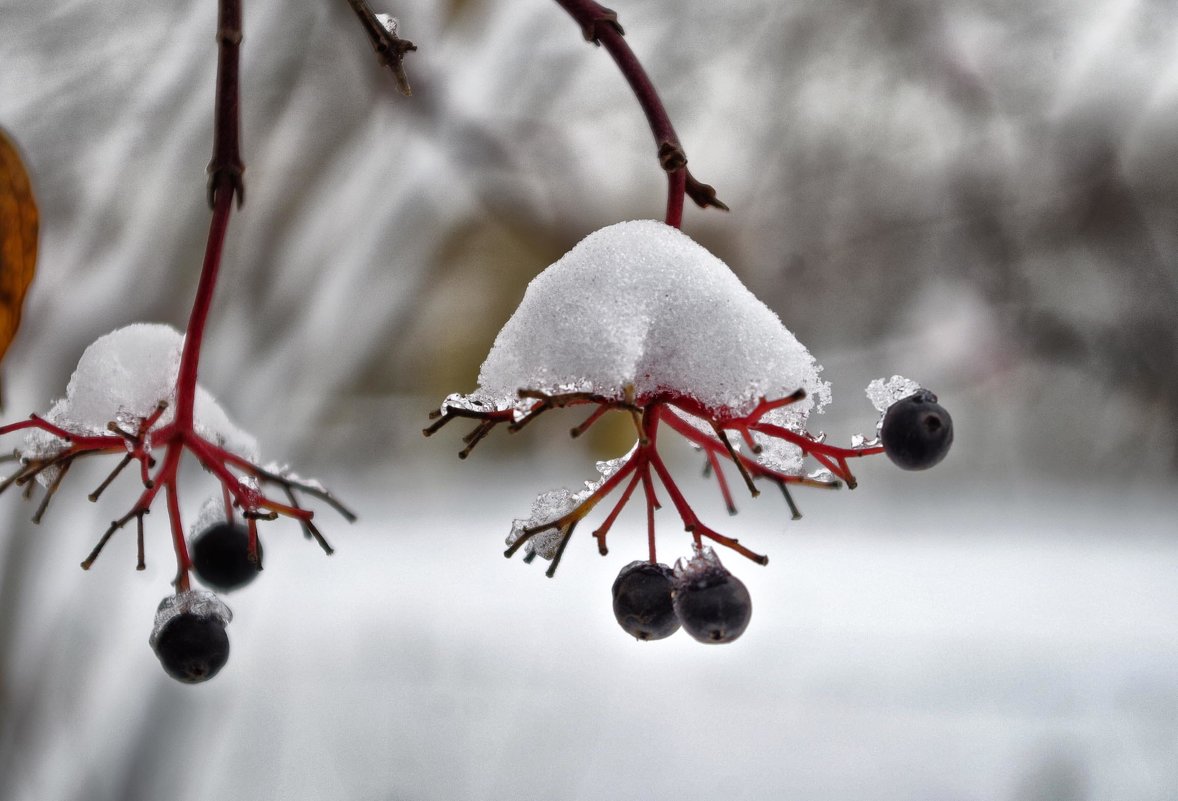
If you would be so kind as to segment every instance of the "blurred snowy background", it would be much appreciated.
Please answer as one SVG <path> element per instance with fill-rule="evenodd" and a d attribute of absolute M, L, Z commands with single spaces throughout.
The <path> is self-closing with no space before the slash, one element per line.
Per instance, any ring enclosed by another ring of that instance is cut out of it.
<path fill-rule="evenodd" d="M 165 678 L 145 640 L 173 568 L 161 521 L 151 520 L 147 572 L 134 573 L 134 537 L 117 538 L 89 574 L 76 566 L 131 493 L 84 502 L 102 474 L 76 469 L 40 528 L 15 493 L 0 506 L 0 797 L 9 801 L 136 799 L 856 799 L 1082 801 L 1178 798 L 1178 551 L 1172 494 L 1178 446 L 1178 8 L 1157 0 L 709 2 L 644 0 L 613 4 L 669 107 L 697 177 L 715 185 L 732 214 L 688 210 L 683 229 L 725 260 L 824 363 L 836 400 L 820 425 L 841 442 L 875 422 L 862 390 L 870 379 L 902 372 L 934 388 L 955 415 L 958 442 L 947 463 L 926 475 L 902 475 L 880 459 L 862 465 L 856 492 L 798 494 L 806 519 L 789 525 L 780 499 L 767 495 L 726 519 L 710 484 L 691 484 L 702 514 L 773 559 L 766 569 L 725 557 L 754 593 L 755 618 L 742 640 L 726 648 L 629 642 L 612 621 L 607 590 L 618 568 L 642 552 L 641 520 L 624 517 L 607 560 L 575 537 L 556 580 L 499 554 L 512 517 L 525 515 L 536 492 L 592 477 L 592 459 L 616 455 L 623 442 L 607 427 L 586 442 L 567 442 L 568 418 L 543 420 L 516 438 L 495 435 L 463 463 L 456 430 L 423 440 L 424 413 L 448 392 L 471 390 L 480 360 L 532 277 L 588 232 L 621 219 L 661 216 L 665 187 L 641 113 L 613 65 L 553 2 L 404 2 L 388 8 L 420 50 L 406 62 L 416 95 L 404 100 L 377 66 L 344 0 L 297 4 L 260 0 L 245 4 L 243 119 L 248 202 L 233 222 L 201 379 L 272 457 L 325 480 L 361 512 L 354 528 L 323 516 L 338 555 L 327 560 L 290 525 L 269 530 L 265 576 L 229 601 L 236 614 L 229 667 L 208 686 L 182 687 Z M 49 407 L 88 342 L 129 321 L 185 322 L 207 230 L 203 172 L 210 153 L 216 3 L 0 1 L 0 121 L 23 146 L 43 211 L 41 260 L 20 333 L 3 366 L 6 420 Z M 191 518 L 210 484 L 190 466 L 185 511 Z"/>

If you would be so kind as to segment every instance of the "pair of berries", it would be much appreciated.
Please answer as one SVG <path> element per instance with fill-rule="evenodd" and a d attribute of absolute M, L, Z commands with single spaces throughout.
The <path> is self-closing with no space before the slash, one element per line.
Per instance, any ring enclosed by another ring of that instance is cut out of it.
<path fill-rule="evenodd" d="M 697 641 L 716 644 L 731 642 L 740 636 L 748 625 L 752 611 L 751 598 L 745 585 L 725 569 L 708 548 L 686 562 L 681 561 L 674 569 L 664 564 L 642 561 L 633 562 L 622 569 L 612 587 L 614 614 L 620 626 L 629 634 L 640 640 L 656 640 L 669 637 L 681 627 Z"/>
<path fill-rule="evenodd" d="M 674 634 L 681 626 L 695 639 L 707 643 L 724 643 L 733 641 L 743 633 L 751 617 L 751 599 L 745 585 L 727 571 L 708 548 L 686 562 L 682 561 L 673 569 L 664 564 L 647 561 L 633 562 L 622 569 L 612 587 L 614 614 L 623 630 L 640 640 L 659 640 Z M 886 454 L 897 466 L 907 470 L 922 470 L 934 466 L 945 457 L 953 440 L 952 419 L 933 393 L 923 389 L 892 404 L 881 422 L 880 438 Z"/>
<path fill-rule="evenodd" d="M 214 677 L 228 661 L 229 645 L 226 627 L 232 616 L 227 607 L 210 592 L 191 591 L 166 598 L 160 605 L 156 627 L 150 642 L 164 669 L 171 677 L 185 683 L 199 683 Z M 222 521 L 207 528 L 194 539 L 191 546 L 192 567 L 203 584 L 221 591 L 231 591 L 245 586 L 257 576 L 261 566 L 249 557 L 248 530 L 239 524 Z M 259 542 L 257 555 L 260 562 L 262 550 Z"/>

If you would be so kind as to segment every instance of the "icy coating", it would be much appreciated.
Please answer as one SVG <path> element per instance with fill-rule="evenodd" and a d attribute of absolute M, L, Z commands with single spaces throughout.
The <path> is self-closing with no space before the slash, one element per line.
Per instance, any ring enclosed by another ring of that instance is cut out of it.
<path fill-rule="evenodd" d="M 203 503 L 195 519 L 189 528 L 189 536 L 190 540 L 214 526 L 227 522 L 223 496 L 209 496 Z"/>
<path fill-rule="evenodd" d="M 680 557 L 676 562 L 673 568 L 673 583 L 676 590 L 681 590 L 689 585 L 694 585 L 700 588 L 706 587 L 716 583 L 728 575 L 728 571 L 723 566 L 713 548 L 706 546 L 694 552 L 690 557 Z"/>
<path fill-rule="evenodd" d="M 179 331 L 165 324 L 136 323 L 103 335 L 85 349 L 67 386 L 66 397 L 56 401 L 45 416 L 48 421 L 70 432 L 86 435 L 109 434 L 108 423 L 117 422 L 126 430 L 133 432 L 139 418 L 149 417 L 162 399 L 170 404 L 155 427 L 167 424 L 173 419 L 175 402 L 174 392 L 184 338 Z M 195 398 L 194 423 L 200 436 L 252 461 L 258 457 L 256 440 L 233 424 L 211 395 L 198 385 Z M 34 428 L 26 438 L 26 455 L 43 456 L 60 450 L 62 441 L 46 432 Z"/>
<path fill-rule="evenodd" d="M 586 481 L 584 489 L 575 493 L 565 488 L 560 488 L 541 493 L 534 501 L 528 518 L 514 520 L 505 544 L 510 546 L 523 535 L 526 529 L 553 522 L 572 511 L 592 494 L 630 458 L 634 448 L 625 456 L 595 463 L 600 477 L 597 481 Z M 554 560 L 564 533 L 560 528 L 553 528 L 533 534 L 524 547 L 527 552 L 536 554 L 549 561 Z"/>
<path fill-rule="evenodd" d="M 820 366 L 773 312 L 754 296 L 723 262 L 678 230 L 655 220 L 621 222 L 592 233 L 532 281 L 518 309 L 500 332 L 479 374 L 479 390 L 463 399 L 468 404 L 486 403 L 500 410 L 517 404 L 519 388 L 552 393 L 586 391 L 622 401 L 626 385 L 632 385 L 639 401 L 661 393 L 690 397 L 717 415 L 748 412 L 760 397 L 777 398 L 805 388 L 808 397 L 782 411 L 782 423 L 800 428 L 811 409 L 821 409 L 830 399 L 829 385 L 819 377 Z"/>
<path fill-rule="evenodd" d="M 214 594 L 204 590 L 189 590 L 163 599 L 158 607 L 149 641 L 150 645 L 155 648 L 160 635 L 171 620 L 182 614 L 190 614 L 203 619 L 217 619 L 224 625 L 228 625 L 234 617 L 229 607 Z"/>

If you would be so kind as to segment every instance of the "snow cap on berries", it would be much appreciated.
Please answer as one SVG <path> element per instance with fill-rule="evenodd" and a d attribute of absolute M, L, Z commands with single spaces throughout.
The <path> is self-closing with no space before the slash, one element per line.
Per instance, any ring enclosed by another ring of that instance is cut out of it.
<path fill-rule="evenodd" d="M 711 411 L 748 412 L 760 397 L 778 398 L 805 388 L 808 398 L 788 408 L 795 424 L 829 401 L 829 385 L 819 378 L 820 366 L 773 312 L 756 298 L 724 263 L 679 230 L 657 221 L 643 220 L 614 224 L 591 234 L 531 282 L 520 305 L 499 334 L 480 372 L 478 398 L 502 408 L 515 404 L 520 387 L 548 392 L 588 391 L 621 401 L 625 385 L 632 385 L 639 400 L 662 392 L 690 397 Z"/>
<path fill-rule="evenodd" d="M 45 417 L 50 422 L 70 432 L 85 435 L 108 434 L 108 423 L 115 422 L 134 434 L 139 418 L 150 417 L 161 400 L 169 404 L 156 426 L 170 422 L 174 414 L 176 381 L 184 339 L 180 332 L 168 325 L 137 323 L 118 329 L 99 338 L 85 349 L 67 386 L 66 397 L 56 401 Z M 257 440 L 233 424 L 211 394 L 198 385 L 195 397 L 194 420 L 198 434 L 252 461 L 257 459 Z M 61 441 L 44 431 L 32 430 L 26 441 L 26 452 L 31 455 L 45 455 L 60 448 Z"/>

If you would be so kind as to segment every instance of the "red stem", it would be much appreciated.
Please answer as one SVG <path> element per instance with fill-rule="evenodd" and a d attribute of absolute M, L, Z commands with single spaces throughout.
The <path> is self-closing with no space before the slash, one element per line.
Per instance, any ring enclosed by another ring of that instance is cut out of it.
<path fill-rule="evenodd" d="M 175 425 L 181 437 L 192 430 L 194 401 L 200 350 L 217 278 L 234 195 L 240 204 L 244 196 L 242 177 L 244 167 L 240 157 L 239 59 L 242 36 L 241 0 L 220 0 L 217 32 L 218 60 L 214 114 L 214 138 L 212 159 L 209 164 L 209 198 L 213 211 L 203 266 L 189 322 L 177 380 Z"/>
<path fill-rule="evenodd" d="M 165 488 L 166 500 L 177 563 L 177 575 L 175 581 L 176 592 L 184 592 L 190 590 L 189 571 L 191 563 L 184 538 L 183 528 L 180 514 L 177 484 L 178 467 L 183 450 L 180 444 L 169 445 L 165 455 L 164 463 L 156 477 L 155 488 L 144 494 L 144 498 L 152 497 L 161 485 Z M 150 507 L 150 499 L 145 505 L 141 499 L 139 506 L 145 510 Z"/>
<path fill-rule="evenodd" d="M 603 46 L 611 56 L 630 86 L 645 115 L 654 138 L 660 161 L 668 176 L 668 195 L 666 223 L 677 228 L 681 225 L 687 178 L 686 159 L 667 111 L 647 73 L 625 40 L 615 14 L 592 0 L 556 0 L 580 24 L 587 39 Z"/>
<path fill-rule="evenodd" d="M 189 320 L 177 378 L 175 427 L 181 432 L 192 431 L 195 393 L 200 350 L 218 275 L 226 232 L 232 207 L 233 192 L 216 191 L 214 206 L 204 261 L 191 314 Z"/>

